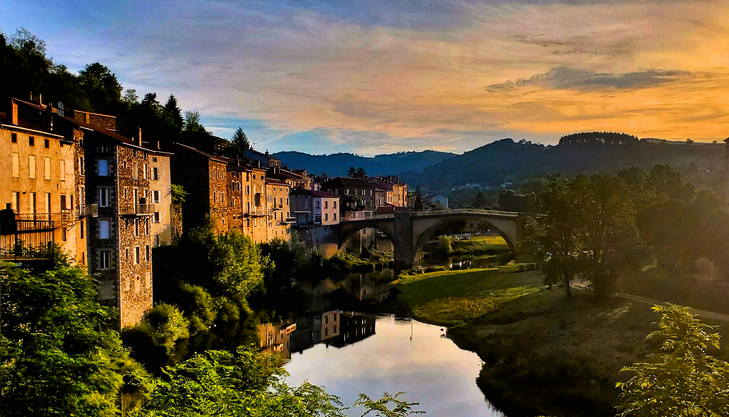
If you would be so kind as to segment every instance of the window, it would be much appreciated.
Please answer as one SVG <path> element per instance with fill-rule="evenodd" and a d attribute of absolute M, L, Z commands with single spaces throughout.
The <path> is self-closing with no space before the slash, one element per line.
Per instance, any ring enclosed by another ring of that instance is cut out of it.
<path fill-rule="evenodd" d="M 11 142 L 13 143 L 17 143 L 17 133 L 11 133 Z"/>
<path fill-rule="evenodd" d="M 12 153 L 12 176 L 16 178 L 20 177 L 19 176 L 19 154 L 17 153 Z"/>
<path fill-rule="evenodd" d="M 153 218 L 153 222 L 156 223 L 160 223 L 160 214 L 159 212 L 155 212 Z"/>
<path fill-rule="evenodd" d="M 155 167 L 153 167 L 152 170 L 152 180 L 159 180 L 160 176 L 159 175 L 159 168 Z M 156 160 L 156 158 L 152 158 L 155 160 Z"/>
<path fill-rule="evenodd" d="M 337 203 L 335 200 L 333 203 L 333 208 L 336 209 L 337 207 Z"/>
<path fill-rule="evenodd" d="M 336 221 L 337 219 L 337 213 L 333 213 L 333 220 Z"/>
<path fill-rule="evenodd" d="M 44 139 L 44 146 L 45 148 L 49 148 L 50 146 L 49 139 Z"/>
<path fill-rule="evenodd" d="M 159 235 L 155 235 L 155 247 L 159 247 L 160 245 L 160 237 Z"/>
<path fill-rule="evenodd" d="M 139 236 L 139 223 L 136 218 L 134 221 L 134 236 Z"/>
<path fill-rule="evenodd" d="M 140 249 L 137 245 L 137 247 L 135 247 L 135 264 L 139 264 L 140 262 Z"/>
<path fill-rule="evenodd" d="M 325 221 L 328 221 L 328 213 L 325 213 Z"/>
<path fill-rule="evenodd" d="M 147 220 L 145 220 L 145 235 L 148 236 L 150 235 L 150 222 Z"/>
<path fill-rule="evenodd" d="M 102 239 L 109 239 L 110 237 L 110 221 L 107 219 L 100 219 L 99 222 L 99 238 Z"/>
<path fill-rule="evenodd" d="M 78 158 L 79 166 L 79 174 L 82 176 L 86 175 L 85 174 L 85 168 L 84 161 L 84 157 L 80 157 Z"/>
<path fill-rule="evenodd" d="M 36 193 L 34 192 L 29 193 L 30 212 L 34 214 L 37 213 L 36 198 Z"/>
<path fill-rule="evenodd" d="M 65 160 L 60 160 L 59 168 L 60 178 L 61 181 L 65 181 Z"/>
<path fill-rule="evenodd" d="M 143 179 L 145 179 L 146 181 L 148 174 L 148 166 L 147 164 L 143 164 Z"/>
<path fill-rule="evenodd" d="M 98 164 L 98 175 L 101 176 L 109 176 L 109 161 L 106 159 L 99 159 Z"/>
<path fill-rule="evenodd" d="M 327 209 L 328 209 L 328 201 L 324 201 L 324 208 Z"/>
<path fill-rule="evenodd" d="M 19 211 L 19 192 L 12 192 L 12 208 L 17 214 Z"/>
<path fill-rule="evenodd" d="M 45 201 L 44 199 L 45 207 L 45 213 L 50 213 L 51 209 L 51 193 L 45 193 Z"/>
<path fill-rule="evenodd" d="M 153 157 L 152 160 L 153 162 L 157 162 L 157 157 Z"/>
<path fill-rule="evenodd" d="M 110 193 L 110 189 L 108 188 L 99 188 L 99 192 L 98 201 L 99 207 L 109 207 Z"/>
<path fill-rule="evenodd" d="M 153 202 L 156 203 L 160 203 L 160 192 L 156 190 L 154 191 L 153 192 Z"/>
<path fill-rule="evenodd" d="M 349 195 L 349 189 L 346 189 L 345 192 L 346 195 Z"/>
<path fill-rule="evenodd" d="M 34 138 L 33 136 L 29 136 L 29 144 L 30 146 L 34 146 Z"/>
<path fill-rule="evenodd" d="M 46 180 L 50 180 L 51 178 L 51 162 L 49 157 L 45 157 L 44 160 L 44 179 Z"/>
<path fill-rule="evenodd" d="M 81 239 L 85 239 L 85 228 L 83 219 L 80 223 L 80 230 L 79 228 L 80 233 L 80 237 Z"/>
<path fill-rule="evenodd" d="M 149 262 L 150 260 L 150 246 L 148 245 L 146 245 L 145 250 L 145 261 Z"/>
<path fill-rule="evenodd" d="M 99 253 L 99 269 L 109 269 L 111 266 L 111 251 L 109 250 L 99 250 L 98 255 Z"/>
<path fill-rule="evenodd" d="M 62 241 L 66 242 L 67 240 L 67 229 L 64 227 L 62 227 L 61 230 L 61 235 Z"/>
<path fill-rule="evenodd" d="M 29 157 L 29 178 L 34 179 L 36 178 L 36 157 L 32 155 L 30 156 Z"/>
<path fill-rule="evenodd" d="M 132 178 L 134 179 L 138 179 L 138 172 L 139 168 L 138 166 L 138 162 L 133 162 L 132 167 Z"/>

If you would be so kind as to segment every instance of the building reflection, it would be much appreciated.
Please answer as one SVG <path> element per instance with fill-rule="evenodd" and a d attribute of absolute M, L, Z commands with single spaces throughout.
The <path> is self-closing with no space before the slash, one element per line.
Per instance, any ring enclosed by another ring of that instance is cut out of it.
<path fill-rule="evenodd" d="M 275 325 L 268 323 L 258 325 L 260 343 L 259 347 L 265 352 L 278 354 L 284 359 L 290 359 L 292 353 L 300 353 L 320 343 L 339 348 L 361 341 L 375 334 L 376 314 L 336 310 L 332 310 L 320 314 L 297 318 L 295 323 L 284 323 Z"/>

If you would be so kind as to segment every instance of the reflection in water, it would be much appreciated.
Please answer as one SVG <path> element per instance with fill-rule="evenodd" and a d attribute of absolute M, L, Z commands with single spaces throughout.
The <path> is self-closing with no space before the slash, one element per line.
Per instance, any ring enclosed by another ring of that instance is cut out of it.
<path fill-rule="evenodd" d="M 492 410 L 475 382 L 482 363 L 475 353 L 461 350 L 451 341 L 444 337 L 443 328 L 393 316 L 378 316 L 362 313 L 331 311 L 324 314 L 296 321 L 296 329 L 291 336 L 291 361 L 284 367 L 291 375 L 287 382 L 292 385 L 299 385 L 305 380 L 326 387 L 328 392 L 340 396 L 345 404 L 352 404 L 360 392 L 377 399 L 385 391 L 392 393 L 407 391 L 406 400 L 420 402 L 420 408 L 435 416 L 503 416 L 499 412 Z M 328 325 L 332 326 L 334 316 L 339 317 L 337 335 L 326 339 L 316 340 L 327 324 L 321 322 L 326 316 L 331 317 Z M 348 415 L 361 415 L 360 410 L 349 410 Z M 300 323 L 306 323 L 307 329 L 300 329 Z"/>
<path fill-rule="evenodd" d="M 258 325 L 259 341 L 259 346 L 264 352 L 277 353 L 284 359 L 291 359 L 291 352 L 300 353 L 320 343 L 340 348 L 349 344 L 355 343 L 375 334 L 375 315 L 371 314 L 336 310 L 332 310 L 321 314 L 297 318 L 293 324 L 287 323 L 275 324 L 267 323 Z"/>

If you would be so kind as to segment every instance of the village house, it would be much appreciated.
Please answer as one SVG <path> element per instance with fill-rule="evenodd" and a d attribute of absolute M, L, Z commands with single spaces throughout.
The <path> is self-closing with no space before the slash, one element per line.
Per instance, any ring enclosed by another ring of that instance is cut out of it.
<path fill-rule="evenodd" d="M 279 238 L 289 240 L 291 233 L 291 226 L 295 219 L 290 214 L 290 190 L 291 186 L 286 182 L 276 178 L 266 177 L 266 195 L 268 206 L 270 210 L 268 230 L 268 240 Z"/>
<path fill-rule="evenodd" d="M 314 226 L 329 226 L 338 225 L 340 221 L 339 196 L 327 192 L 300 189 L 291 191 L 291 201 L 290 216 L 294 218 L 298 227 Z"/>
<path fill-rule="evenodd" d="M 1 209 L 9 209 L 0 225 L 0 257 L 18 260 L 33 258 L 51 259 L 53 248 L 58 248 L 81 266 L 85 266 L 87 262 L 86 225 L 87 221 L 83 203 L 78 194 L 76 169 L 79 142 L 71 131 L 58 130 L 58 122 L 54 130 L 54 116 L 51 108 L 17 99 L 10 99 L 5 105 L 6 111 L 0 114 L 0 197 Z"/>

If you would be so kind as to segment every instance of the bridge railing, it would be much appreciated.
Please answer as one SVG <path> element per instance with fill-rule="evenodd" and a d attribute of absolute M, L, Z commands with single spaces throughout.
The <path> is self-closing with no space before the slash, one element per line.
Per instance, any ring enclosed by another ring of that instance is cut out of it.
<path fill-rule="evenodd" d="M 480 215 L 489 215 L 493 216 L 515 218 L 521 213 L 515 212 L 492 210 L 466 209 L 446 209 L 444 210 L 437 210 L 417 212 L 411 212 L 411 217 L 433 217 L 449 215 L 475 214 Z M 378 214 L 362 219 L 342 219 L 341 222 L 354 222 L 372 220 L 391 219 L 395 218 L 395 214 Z"/>
<path fill-rule="evenodd" d="M 521 213 L 517 212 L 490 210 L 468 209 L 447 209 L 443 210 L 437 210 L 418 212 L 412 212 L 412 217 L 423 217 L 436 216 L 466 214 L 470 214 L 489 215 L 505 217 L 516 217 Z"/>

